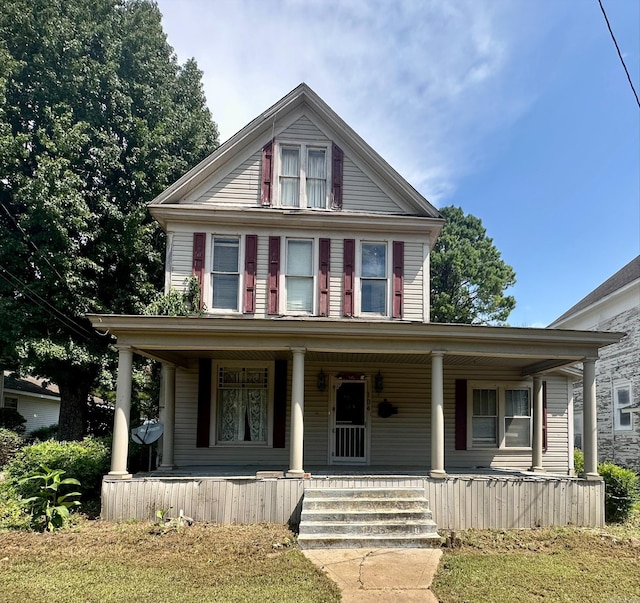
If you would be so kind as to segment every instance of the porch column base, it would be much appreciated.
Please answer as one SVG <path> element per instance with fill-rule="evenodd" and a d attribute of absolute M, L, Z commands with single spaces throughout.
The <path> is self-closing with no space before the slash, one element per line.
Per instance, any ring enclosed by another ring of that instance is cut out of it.
<path fill-rule="evenodd" d="M 132 478 L 132 474 L 129 473 L 125 471 L 110 471 L 106 476 L 112 479 L 126 480 Z"/>
<path fill-rule="evenodd" d="M 602 476 L 597 473 L 585 473 L 584 478 L 585 480 L 590 481 L 603 481 L 603 480 Z"/>
<path fill-rule="evenodd" d="M 529 470 L 530 472 L 539 473 L 546 473 L 546 469 L 544 467 L 540 466 L 532 466 Z"/>
<path fill-rule="evenodd" d="M 431 478 L 436 479 L 444 479 L 448 478 L 448 474 L 443 470 L 431 470 L 429 474 Z"/>
<path fill-rule="evenodd" d="M 285 473 L 286 478 L 303 478 L 305 474 L 304 471 L 300 470 L 301 471 L 295 470 L 290 470 Z"/>

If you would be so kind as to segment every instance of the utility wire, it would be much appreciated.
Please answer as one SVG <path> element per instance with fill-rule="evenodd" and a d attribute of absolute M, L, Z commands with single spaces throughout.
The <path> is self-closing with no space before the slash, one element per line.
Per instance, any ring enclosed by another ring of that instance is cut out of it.
<path fill-rule="evenodd" d="M 640 100 L 637 94 L 632 81 L 621 52 L 613 32 L 601 0 L 598 0 L 601 10 L 605 20 L 612 39 L 616 48 L 619 57 L 626 74 L 629 84 L 632 90 L 639 108 L 640 108 Z"/>
<path fill-rule="evenodd" d="M 39 306 L 51 315 L 56 320 L 62 324 L 66 328 L 72 331 L 77 335 L 88 340 L 92 339 L 93 334 L 76 322 L 65 315 L 43 298 L 36 293 L 27 285 L 5 268 L 0 266 L 0 276 L 13 287 L 16 287 L 16 282 L 19 286 L 22 293 L 34 303 Z M 10 278 L 1 273 L 5 272 Z"/>

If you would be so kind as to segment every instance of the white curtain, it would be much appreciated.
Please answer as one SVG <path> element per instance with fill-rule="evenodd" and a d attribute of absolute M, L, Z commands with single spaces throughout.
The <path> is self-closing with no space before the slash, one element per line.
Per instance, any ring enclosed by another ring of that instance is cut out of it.
<path fill-rule="evenodd" d="M 236 441 L 267 442 L 267 389 L 225 389 L 219 391 L 219 398 L 220 414 L 218 422 L 218 439 L 223 442 Z M 249 433 L 245 432 L 248 425 Z"/>
<path fill-rule="evenodd" d="M 306 181 L 307 203 L 308 207 L 325 207 L 326 190 L 325 150 L 309 150 L 308 155 L 308 159 Z"/>
<path fill-rule="evenodd" d="M 300 174 L 300 154 L 298 149 L 282 148 L 281 155 L 281 176 L 280 180 L 281 192 L 281 205 L 299 207 L 299 192 L 300 184 L 299 180 Z"/>

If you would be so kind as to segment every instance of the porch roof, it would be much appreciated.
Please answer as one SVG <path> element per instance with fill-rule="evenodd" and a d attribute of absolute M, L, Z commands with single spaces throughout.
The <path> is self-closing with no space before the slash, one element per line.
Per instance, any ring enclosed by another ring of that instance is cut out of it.
<path fill-rule="evenodd" d="M 523 376 L 546 372 L 577 363 L 586 358 L 597 358 L 599 348 L 618 342 L 626 334 L 617 332 L 610 332 L 471 325 L 306 317 L 280 317 L 265 319 L 240 316 L 197 316 L 180 317 L 99 314 L 89 314 L 89 318 L 95 328 L 116 337 L 119 345 L 130 346 L 135 352 L 148 357 L 186 367 L 196 358 L 203 357 L 222 351 L 227 355 L 241 358 L 286 357 L 293 347 L 305 348 L 310 361 L 341 357 L 346 360 L 427 364 L 432 351 L 444 352 L 444 364 L 473 364 L 481 366 L 507 366 L 520 371 Z"/>

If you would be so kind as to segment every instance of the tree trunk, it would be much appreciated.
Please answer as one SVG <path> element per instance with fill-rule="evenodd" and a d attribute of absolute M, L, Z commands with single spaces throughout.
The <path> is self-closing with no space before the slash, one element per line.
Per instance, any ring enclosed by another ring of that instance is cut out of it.
<path fill-rule="evenodd" d="M 58 383 L 61 398 L 58 433 L 58 439 L 63 441 L 80 440 L 84 437 L 86 428 L 87 409 L 88 399 L 90 391 L 90 384 L 81 379 L 67 379 Z"/>

